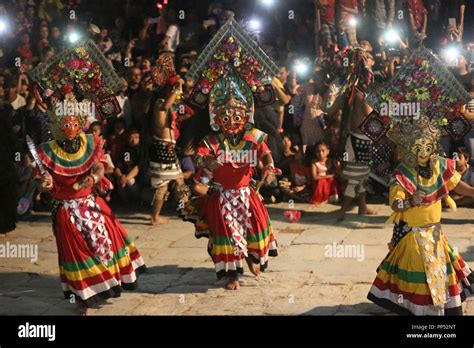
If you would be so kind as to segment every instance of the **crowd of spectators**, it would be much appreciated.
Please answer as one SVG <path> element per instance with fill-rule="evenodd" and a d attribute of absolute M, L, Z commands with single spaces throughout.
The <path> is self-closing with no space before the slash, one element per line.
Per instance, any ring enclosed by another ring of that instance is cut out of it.
<path fill-rule="evenodd" d="M 258 29 L 250 29 L 266 51 L 280 67 L 280 73 L 272 82 L 276 97 L 275 104 L 256 109 L 255 126 L 268 134 L 268 140 L 276 165 L 283 173 L 273 185 L 262 187 L 261 193 L 267 203 L 292 200 L 317 204 L 336 202 L 343 183 L 339 178 L 340 166 L 342 109 L 333 110 L 331 106 L 340 91 L 341 70 L 332 68 L 340 63 L 340 52 L 349 46 L 362 47 L 377 84 L 385 84 L 407 60 L 412 50 L 422 44 L 441 56 L 453 45 L 458 49 L 458 56 L 444 60 L 473 99 L 462 109 L 468 120 L 474 120 L 474 91 L 472 84 L 474 5 L 464 0 L 320 0 L 280 1 L 271 9 L 264 8 L 258 1 L 201 1 L 195 6 L 183 1 L 158 1 L 15 0 L 0 2 L 0 19 L 7 21 L 9 27 L 0 34 L 0 99 L 2 104 L 10 104 L 13 111 L 1 116 L 9 118 L 15 150 L 20 155 L 15 163 L 17 187 L 17 201 L 25 197 L 32 202 L 31 209 L 48 209 L 48 197 L 35 191 L 32 183 L 35 165 L 25 146 L 25 135 L 30 135 L 37 144 L 51 139 L 47 112 L 35 100 L 28 72 L 69 45 L 72 35 L 88 36 L 94 41 L 121 77 L 122 89 L 117 97 L 122 110 L 116 119 L 104 121 L 90 118 L 86 131 L 102 137 L 109 164 L 107 175 L 116 188 L 106 198 L 114 202 L 150 204 L 153 195 L 146 170 L 144 145 L 147 141 L 147 126 L 157 88 L 151 72 L 161 51 L 174 52 L 176 70 L 183 81 L 183 96 L 179 102 L 184 105 L 193 85 L 185 76 L 200 52 L 231 13 L 243 23 L 256 16 L 261 23 Z M 373 172 L 370 192 L 383 192 L 397 160 L 390 142 L 383 142 L 373 147 Z M 195 170 L 192 159 L 193 150 L 187 138 L 197 112 L 180 113 L 177 123 L 183 140 L 178 139 L 178 150 L 185 179 L 191 182 Z M 456 143 L 444 137 L 443 144 L 446 155 L 456 151 L 462 155 L 457 163 L 464 179 L 474 184 L 469 166 L 474 149 L 474 130 L 465 139 Z M 18 213 L 27 214 L 28 209 L 19 209 Z"/>

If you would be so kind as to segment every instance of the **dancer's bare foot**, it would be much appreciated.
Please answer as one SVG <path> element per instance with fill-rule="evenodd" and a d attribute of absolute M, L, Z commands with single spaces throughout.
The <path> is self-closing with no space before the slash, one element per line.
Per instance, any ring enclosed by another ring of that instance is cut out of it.
<path fill-rule="evenodd" d="M 225 288 L 228 290 L 238 290 L 240 289 L 240 285 L 239 282 L 238 277 L 230 277 L 226 279 L 226 284 Z"/>
<path fill-rule="evenodd" d="M 166 224 L 169 223 L 169 219 L 167 218 L 160 217 L 156 218 L 152 218 L 150 222 L 151 225 L 153 226 L 162 224 Z"/>
<path fill-rule="evenodd" d="M 376 215 L 379 213 L 374 209 L 372 209 L 368 207 L 366 207 L 363 211 L 359 210 L 359 215 Z"/>
<path fill-rule="evenodd" d="M 248 256 L 246 259 L 247 264 L 249 268 L 250 272 L 256 276 L 258 276 L 260 273 L 260 264 L 257 264 L 252 261 Z"/>

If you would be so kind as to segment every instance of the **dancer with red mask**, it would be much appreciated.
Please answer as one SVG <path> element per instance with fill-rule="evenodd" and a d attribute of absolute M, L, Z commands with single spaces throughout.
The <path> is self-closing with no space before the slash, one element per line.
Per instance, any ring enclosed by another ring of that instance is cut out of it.
<path fill-rule="evenodd" d="M 211 118 L 219 128 L 218 133 L 208 135 L 199 146 L 195 160 L 200 168 L 205 168 L 212 172 L 213 187 L 215 191 L 209 194 L 206 204 L 205 214 L 211 236 L 210 241 L 210 251 L 215 265 L 218 278 L 227 277 L 226 289 L 239 289 L 238 275 L 243 273 L 243 258 L 247 261 L 250 270 L 255 276 L 267 267 L 268 256 L 276 256 L 276 243 L 267 211 L 254 189 L 250 187 L 250 181 L 255 169 L 252 160 L 260 160 L 263 164 L 263 177 L 266 182 L 271 182 L 274 177 L 273 173 L 274 169 L 271 154 L 265 142 L 266 134 L 257 129 L 245 130 L 243 125 L 248 122 L 252 107 L 247 101 L 234 98 L 241 92 L 229 87 L 238 77 L 231 77 L 226 81 L 217 84 L 211 94 L 223 97 L 216 106 L 211 104 L 210 109 Z"/>
<path fill-rule="evenodd" d="M 106 162 L 100 138 L 91 134 L 84 134 L 82 130 L 88 117 L 93 110 L 89 98 L 78 102 L 73 93 L 77 91 L 72 83 L 68 87 L 56 90 L 54 96 L 48 100 L 53 140 L 35 147 L 30 141 L 29 147 L 38 165 L 39 186 L 42 190 L 50 192 L 53 198 L 52 212 L 53 230 L 56 240 L 61 284 L 66 299 L 84 305 L 86 315 L 88 308 L 96 308 L 109 298 L 120 296 L 122 289 L 131 290 L 136 289 L 138 272 L 145 270 L 145 264 L 133 242 L 103 199 L 97 194 L 95 188 L 112 185 L 104 176 Z M 88 66 L 103 74 L 100 66 L 90 59 L 89 53 L 84 47 L 78 47 L 57 63 L 58 74 L 68 74 L 64 67 L 72 66 L 71 62 L 88 62 Z M 48 86 L 50 73 L 45 72 L 44 86 Z M 101 95 L 90 85 L 92 92 Z M 51 94 L 45 91 L 44 96 Z M 86 78 L 81 83 L 87 83 Z"/>
<path fill-rule="evenodd" d="M 254 105 L 254 96 L 251 89 L 262 90 L 266 72 L 259 61 L 250 54 L 251 48 L 244 47 L 246 53 L 232 32 L 241 29 L 235 21 L 231 20 L 215 35 L 224 38 L 218 48 L 210 44 L 201 55 L 214 57 L 207 64 L 203 72 L 199 71 L 199 65 L 191 68 L 190 75 L 202 76 L 191 95 L 191 101 L 195 103 L 202 101 L 203 94 L 207 98 L 210 122 L 210 126 L 213 132 L 204 137 L 197 149 L 195 159 L 196 164 L 199 169 L 195 179 L 200 186 L 205 186 L 205 196 L 199 198 L 194 212 L 196 216 L 196 237 L 202 236 L 207 227 L 209 241 L 208 250 L 214 263 L 218 279 L 225 278 L 227 290 L 236 290 L 240 288 L 239 278 L 243 273 L 244 262 L 247 262 L 250 272 L 257 276 L 267 268 L 268 257 L 277 255 L 277 245 L 268 213 L 259 196 L 256 189 L 251 186 L 251 180 L 256 171 L 257 165 L 261 166 L 261 182 L 271 182 L 276 174 L 270 150 L 265 142 L 266 134 L 253 127 Z M 263 61 L 273 69 L 273 62 Z M 242 29 L 240 37 L 247 34 Z M 213 56 L 209 50 L 215 50 Z"/>

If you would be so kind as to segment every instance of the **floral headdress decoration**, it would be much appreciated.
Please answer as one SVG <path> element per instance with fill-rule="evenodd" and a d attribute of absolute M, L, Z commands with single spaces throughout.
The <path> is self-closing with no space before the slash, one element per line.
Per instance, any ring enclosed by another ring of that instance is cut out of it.
<path fill-rule="evenodd" d="M 253 117 L 254 102 L 261 106 L 269 104 L 274 101 L 273 89 L 270 83 L 273 77 L 280 73 L 278 68 L 241 25 L 231 18 L 222 26 L 199 56 L 188 72 L 186 77 L 196 83 L 190 97 L 190 103 L 200 108 L 210 107 L 210 124 L 213 125 L 216 108 L 222 107 L 227 103 L 241 103 L 245 108 L 252 123 Z M 228 92 L 224 91 L 229 88 Z"/>
<path fill-rule="evenodd" d="M 174 54 L 170 52 L 162 52 L 158 57 L 156 61 L 156 67 L 153 68 L 152 71 L 153 78 L 155 83 L 161 87 L 163 87 L 168 84 L 174 84 L 176 81 L 176 74 L 174 62 Z"/>
<path fill-rule="evenodd" d="M 42 105 L 49 104 L 49 107 L 55 107 L 58 100 L 73 103 L 78 101 L 91 103 L 94 107 L 89 109 L 92 113 L 97 111 L 100 118 L 104 119 L 116 116 L 121 110 L 119 105 L 114 95 L 121 89 L 121 80 L 102 53 L 91 40 L 85 40 L 60 52 L 30 72 L 30 76 L 35 83 L 36 97 Z"/>
<path fill-rule="evenodd" d="M 437 128 L 439 134 L 446 132 L 455 140 L 463 138 L 471 129 L 471 124 L 461 114 L 460 109 L 470 98 L 469 94 L 447 68 L 445 64 L 432 53 L 422 47 L 414 51 L 408 61 L 395 75 L 389 84 L 371 91 L 365 101 L 374 108 L 374 112 L 367 116 L 361 125 L 362 132 L 374 141 L 380 140 L 389 130 L 393 133 L 399 132 L 401 136 L 411 137 L 406 127 L 408 127 L 407 119 L 413 119 L 414 123 L 421 122 L 415 120 L 427 118 L 431 126 Z"/>

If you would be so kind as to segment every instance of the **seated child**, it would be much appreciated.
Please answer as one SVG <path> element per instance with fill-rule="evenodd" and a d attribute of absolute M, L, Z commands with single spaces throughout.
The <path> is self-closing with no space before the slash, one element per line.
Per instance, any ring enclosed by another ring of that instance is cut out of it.
<path fill-rule="evenodd" d="M 313 191 L 310 203 L 317 205 L 328 202 L 335 203 L 339 200 L 338 194 L 339 190 L 336 178 L 336 171 L 339 163 L 329 158 L 330 151 L 329 146 L 326 142 L 319 142 L 314 147 L 314 152 L 311 164 L 311 176 Z"/>
<path fill-rule="evenodd" d="M 302 149 L 300 149 L 295 156 L 293 162 L 292 160 L 290 164 L 291 178 L 291 182 L 288 180 L 282 180 L 279 182 L 279 186 L 284 193 L 285 193 L 287 197 L 303 203 L 308 203 L 311 193 L 310 183 L 309 176 L 309 168 L 305 166 L 304 155 Z"/>

